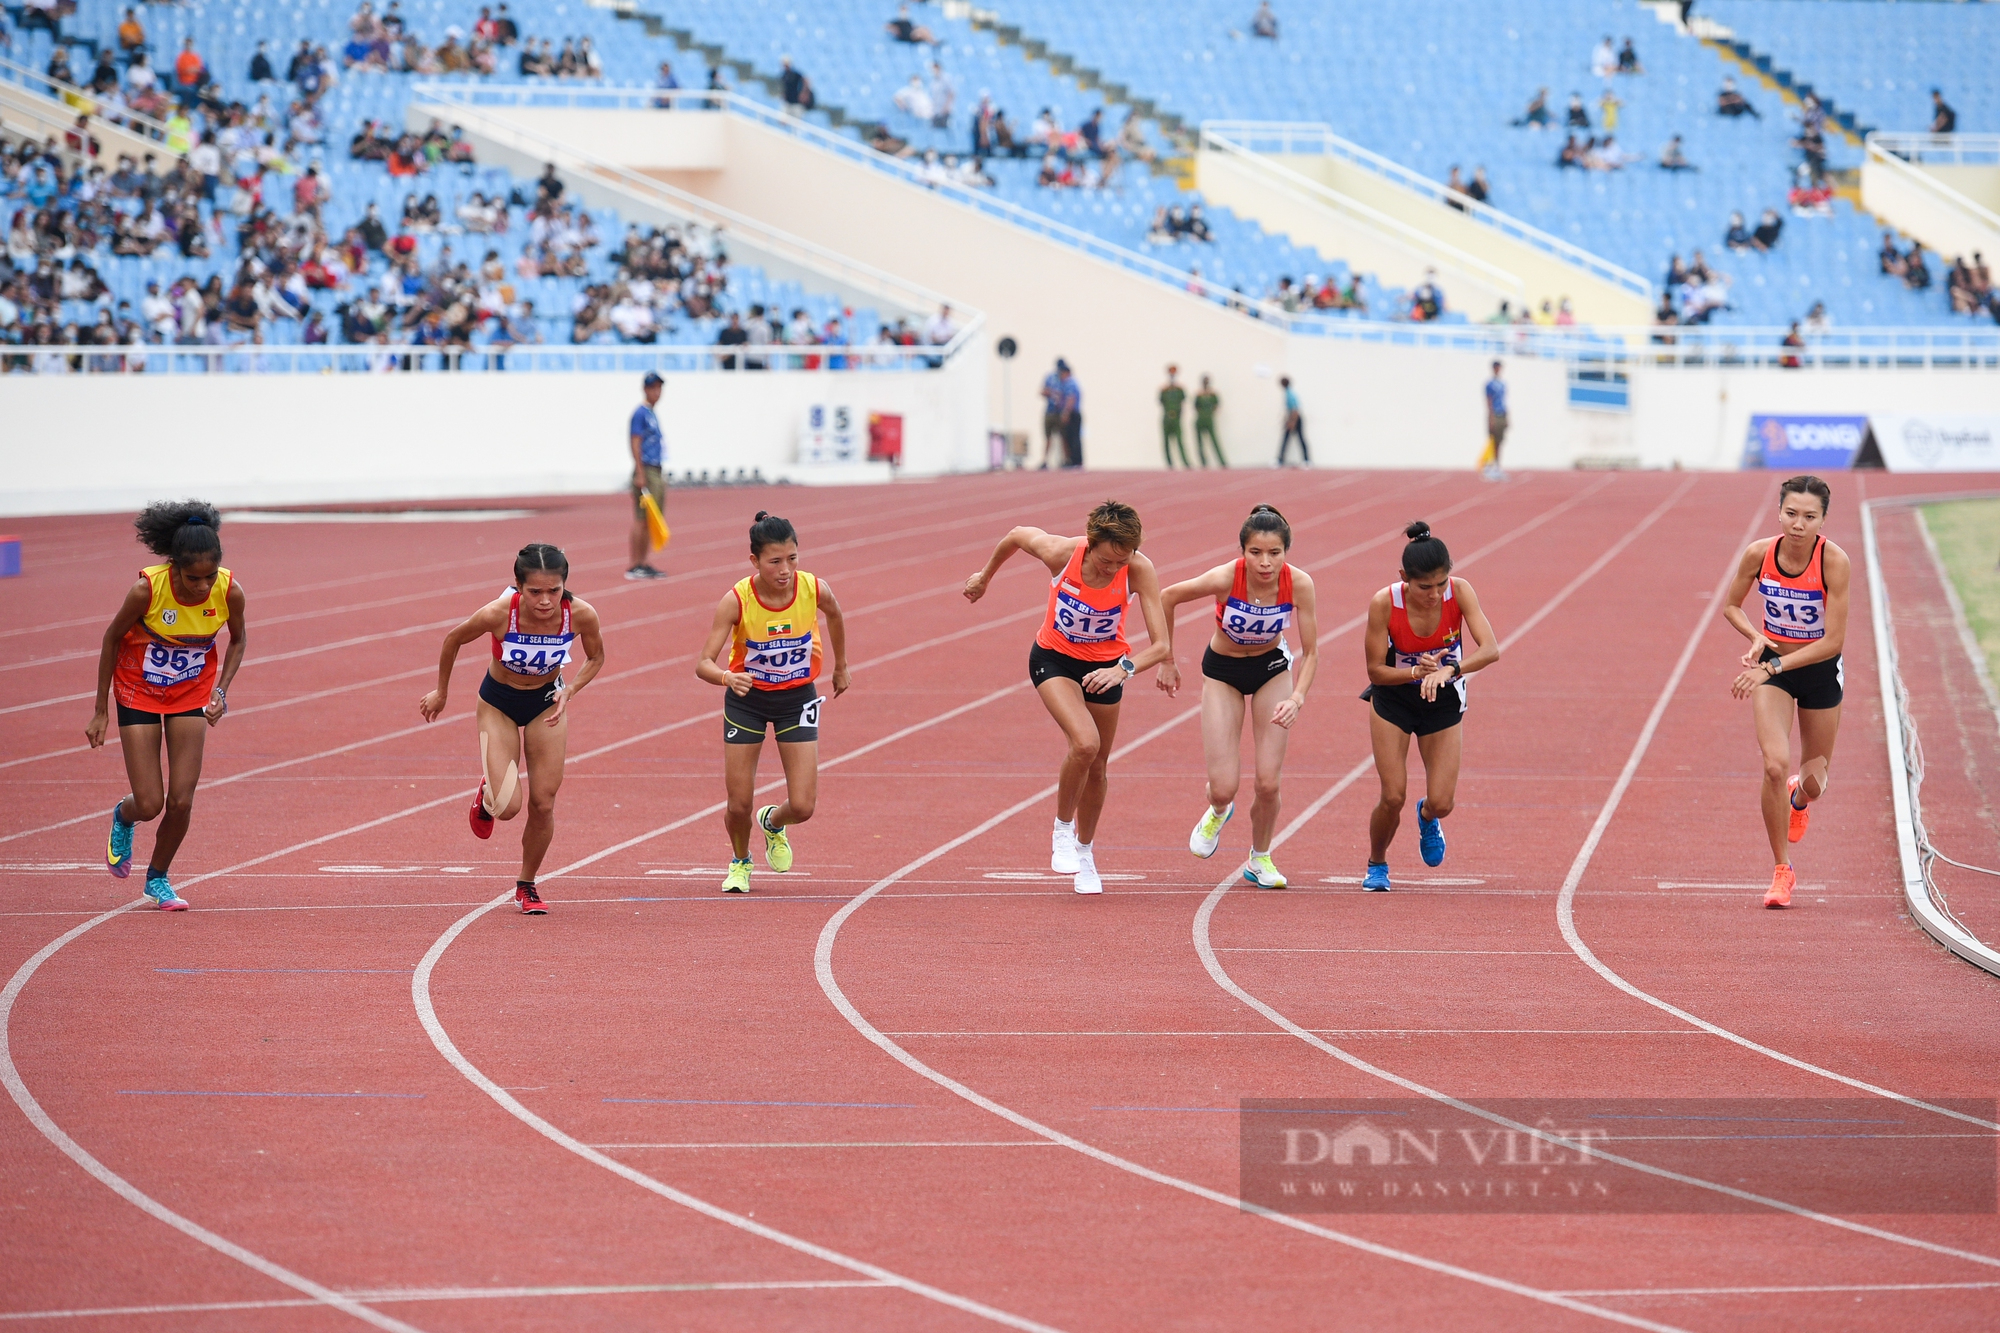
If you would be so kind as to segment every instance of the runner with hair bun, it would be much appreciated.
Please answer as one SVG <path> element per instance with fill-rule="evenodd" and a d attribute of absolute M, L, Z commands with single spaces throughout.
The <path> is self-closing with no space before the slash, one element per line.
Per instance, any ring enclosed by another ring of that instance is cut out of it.
<path fill-rule="evenodd" d="M 983 569 L 966 579 L 963 595 L 976 604 L 999 569 L 1016 551 L 1027 551 L 1046 566 L 1051 576 L 1046 613 L 1029 655 L 1029 679 L 1069 743 L 1060 771 L 1051 858 L 1052 870 L 1072 875 L 1076 893 L 1101 894 L 1103 883 L 1094 863 L 1094 837 L 1108 788 L 1107 762 L 1114 744 L 1124 683 L 1140 672 L 1171 657 L 1171 637 L 1154 565 L 1139 551 L 1143 527 L 1133 507 L 1109 499 L 1090 512 L 1083 537 L 1057 536 L 1035 527 L 1015 527 L 1004 536 Z M 1127 603 L 1138 597 L 1151 642 L 1136 659 L 1130 656 L 1125 623 Z"/>
<path fill-rule="evenodd" d="M 531 542 L 515 557 L 512 585 L 444 637 L 437 686 L 418 702 L 425 722 L 435 721 L 446 708 L 451 675 L 461 648 L 485 636 L 492 640 L 492 659 L 482 677 L 476 708 L 483 781 L 467 815 L 473 834 L 482 839 L 491 837 L 496 820 L 512 820 L 522 810 L 521 761 L 525 755 L 527 818 L 514 899 L 524 914 L 547 914 L 534 879 L 554 835 L 554 803 L 563 779 L 570 702 L 600 671 L 606 658 L 596 609 L 567 591 L 568 560 L 559 547 Z M 561 675 L 579 641 L 586 661 L 570 680 Z"/>
<path fill-rule="evenodd" d="M 1461 719 L 1467 702 L 1465 677 L 1499 660 L 1499 642 L 1468 580 L 1452 577 L 1449 550 L 1424 521 L 1408 525 L 1399 578 L 1372 597 L 1363 644 L 1369 684 L 1359 697 L 1372 702 L 1371 735 L 1381 795 L 1369 818 L 1369 858 L 1363 880 L 1364 891 L 1388 891 L 1391 887 L 1386 856 L 1406 800 L 1409 741 L 1414 734 L 1425 770 L 1426 796 L 1416 805 L 1421 857 L 1428 867 L 1442 864 L 1447 847 L 1440 823 L 1452 811 L 1462 755 Z"/>
<path fill-rule="evenodd" d="M 241 664 L 247 644 L 246 596 L 230 569 L 220 566 L 219 515 L 212 505 L 193 500 L 150 504 L 134 521 L 139 541 L 163 561 L 143 568 L 103 635 L 94 714 L 85 731 L 90 748 L 102 747 L 109 724 L 110 696 L 116 694 L 118 732 L 131 791 L 113 809 L 105 862 L 113 877 L 129 876 L 135 825 L 164 815 L 147 867 L 145 892 L 162 910 L 186 910 L 189 904 L 175 893 L 169 878 L 171 863 L 187 833 L 203 760 L 206 730 L 219 724 L 227 710 L 226 691 Z M 226 625 L 230 643 L 219 667 L 213 656 L 218 635 Z M 161 765 L 163 739 L 168 771 L 163 789 Z"/>
<path fill-rule="evenodd" d="M 1242 556 L 1164 590 L 1162 600 L 1170 639 L 1178 604 L 1213 597 L 1216 623 L 1202 660 L 1202 734 L 1208 774 L 1208 805 L 1190 836 L 1190 852 L 1203 859 L 1213 855 L 1233 811 L 1240 780 L 1240 745 L 1247 704 L 1256 756 L 1250 857 L 1241 871 L 1244 880 L 1263 888 L 1283 889 L 1287 882 L 1269 857 L 1279 810 L 1279 782 L 1289 734 L 1317 671 L 1317 634 L 1315 589 L 1310 575 L 1287 562 L 1292 530 L 1275 507 L 1261 503 L 1253 509 L 1238 532 Z M 1171 693 L 1180 679 L 1170 650 L 1158 673 L 1158 687 Z M 1296 626 L 1299 656 L 1294 660 L 1284 634 Z"/>
<path fill-rule="evenodd" d="M 808 821 L 815 811 L 817 790 L 817 739 L 823 702 L 814 684 L 823 669 L 819 616 L 826 617 L 826 638 L 833 649 L 832 696 L 843 694 L 850 684 L 843 615 L 830 584 L 798 568 L 798 537 L 791 522 L 759 510 L 748 533 L 753 574 L 738 581 L 720 600 L 695 670 L 699 680 L 724 687 L 723 711 L 726 805 L 724 820 L 733 856 L 722 887 L 725 893 L 749 893 L 752 865 L 749 852 L 758 765 L 767 728 L 773 733 L 786 781 L 786 800 L 754 810 L 754 823 L 764 838 L 766 864 L 777 873 L 789 872 L 794 859 L 785 828 Z"/>
<path fill-rule="evenodd" d="M 1840 720 L 1844 681 L 1841 656 L 1848 616 L 1852 566 L 1846 553 L 1820 535 L 1830 504 L 1830 487 L 1817 476 L 1799 475 L 1780 483 L 1780 536 L 1753 541 L 1744 552 L 1723 607 L 1724 619 L 1751 642 L 1731 689 L 1735 698 L 1752 700 L 1757 736 L 1765 765 L 1761 808 L 1775 863 L 1773 881 L 1762 902 L 1766 908 L 1786 908 L 1796 881 L 1787 844 L 1803 840 L 1810 819 L 1809 806 L 1825 793 Z M 1801 739 L 1801 764 L 1796 775 L 1790 773 L 1791 727 L 1795 711 Z M 1754 624 L 1741 605 L 1754 586 L 1760 604 L 1761 620 Z"/>

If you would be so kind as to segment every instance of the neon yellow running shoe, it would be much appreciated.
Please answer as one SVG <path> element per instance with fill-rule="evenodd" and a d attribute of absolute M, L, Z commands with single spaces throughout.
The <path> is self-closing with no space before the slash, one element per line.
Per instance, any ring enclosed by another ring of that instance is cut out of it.
<path fill-rule="evenodd" d="M 1261 888 L 1270 889 L 1283 889 L 1287 887 L 1287 880 L 1274 864 L 1268 852 L 1252 854 L 1241 872 L 1245 880 Z"/>
<path fill-rule="evenodd" d="M 747 858 L 732 859 L 723 887 L 724 893 L 747 893 L 751 891 L 751 861 Z"/>
<path fill-rule="evenodd" d="M 775 872 L 782 873 L 789 871 L 793 863 L 793 854 L 786 834 L 782 827 L 774 830 L 767 822 L 767 816 L 776 810 L 776 805 L 764 807 L 757 812 L 757 823 L 765 838 L 765 849 L 767 865 Z"/>

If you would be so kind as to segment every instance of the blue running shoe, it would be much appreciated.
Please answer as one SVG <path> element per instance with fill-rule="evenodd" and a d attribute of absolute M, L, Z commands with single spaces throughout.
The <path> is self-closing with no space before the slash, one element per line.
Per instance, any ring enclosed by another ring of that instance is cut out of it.
<path fill-rule="evenodd" d="M 1363 891 L 1375 892 L 1380 891 L 1385 892 L 1391 890 L 1388 863 L 1368 862 L 1362 882 Z"/>
<path fill-rule="evenodd" d="M 165 874 L 148 873 L 145 889 L 146 895 L 155 900 L 160 910 L 171 911 L 179 911 L 188 910 L 189 905 L 185 900 L 178 897 Z"/>
<path fill-rule="evenodd" d="M 122 798 L 112 811 L 112 820 L 106 855 L 107 869 L 112 876 L 123 879 L 129 876 L 133 837 L 135 826 L 122 820 L 119 813 L 122 808 Z"/>
<path fill-rule="evenodd" d="M 1427 818 L 1425 814 L 1425 800 L 1420 800 L 1417 810 L 1417 821 L 1422 859 L 1427 866 L 1435 867 L 1441 865 L 1445 857 L 1446 843 L 1439 820 Z"/>

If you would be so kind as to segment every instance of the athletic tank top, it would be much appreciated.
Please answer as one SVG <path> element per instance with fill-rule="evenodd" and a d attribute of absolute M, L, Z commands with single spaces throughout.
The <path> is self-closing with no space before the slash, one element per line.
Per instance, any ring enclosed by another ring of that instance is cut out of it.
<path fill-rule="evenodd" d="M 1807 643 L 1821 639 L 1825 633 L 1825 586 L 1823 572 L 1824 538 L 1816 538 L 1804 571 L 1796 576 L 1787 574 L 1779 567 L 1777 555 L 1781 539 L 1773 540 L 1764 557 L 1757 584 L 1757 592 L 1763 603 L 1763 632 L 1767 638 L 1796 643 Z"/>
<path fill-rule="evenodd" d="M 1081 570 L 1088 543 L 1086 538 L 1078 538 L 1074 552 L 1061 574 L 1052 579 L 1046 615 L 1036 637 L 1037 645 L 1079 660 L 1114 663 L 1129 652 L 1124 627 L 1124 616 L 1129 597 L 1129 566 L 1120 568 L 1109 585 L 1101 590 L 1084 585 Z"/>
<path fill-rule="evenodd" d="M 1281 566 L 1276 590 L 1277 602 L 1271 606 L 1250 603 L 1247 582 L 1247 561 L 1240 556 L 1236 562 L 1232 586 L 1227 598 L 1217 598 L 1216 617 L 1219 630 L 1232 642 L 1247 647 L 1266 647 L 1275 643 L 1282 644 L 1282 637 L 1294 616 L 1292 567 L 1287 563 Z"/>
<path fill-rule="evenodd" d="M 1443 590 L 1443 600 L 1438 626 L 1430 635 L 1419 636 L 1412 630 L 1404 597 L 1405 584 L 1399 582 L 1388 586 L 1392 604 L 1389 620 L 1389 645 L 1387 664 L 1407 668 L 1417 665 L 1421 656 L 1438 652 L 1440 664 L 1460 662 L 1463 621 L 1461 608 L 1455 597 L 1455 580 L 1448 580 Z"/>
<path fill-rule="evenodd" d="M 751 675 L 754 689 L 781 690 L 810 684 L 820 673 L 822 655 L 817 628 L 817 578 L 801 570 L 795 574 L 792 600 L 785 607 L 771 608 L 762 603 L 756 592 L 754 576 L 742 578 L 733 589 L 739 601 L 739 615 L 734 631 L 729 671 Z"/>
<path fill-rule="evenodd" d="M 218 635 L 229 619 L 227 600 L 234 576 L 227 568 L 220 569 L 206 600 L 191 606 L 179 601 L 172 589 L 169 563 L 145 567 L 139 572 L 151 585 L 148 611 L 125 633 L 114 668 L 113 683 L 117 699 L 129 708 L 164 714 L 208 706 L 218 667 L 213 655 Z"/>
<path fill-rule="evenodd" d="M 573 633 L 570 595 L 566 593 L 561 597 L 561 616 L 559 632 L 551 635 L 522 632 L 519 623 L 520 592 L 510 588 L 511 598 L 506 625 L 502 633 L 493 636 L 493 657 L 502 667 L 517 674 L 532 677 L 554 676 L 570 661 Z"/>

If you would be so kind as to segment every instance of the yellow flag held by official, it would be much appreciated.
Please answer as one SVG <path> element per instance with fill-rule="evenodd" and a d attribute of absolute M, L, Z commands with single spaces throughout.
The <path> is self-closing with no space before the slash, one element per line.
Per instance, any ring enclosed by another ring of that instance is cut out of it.
<path fill-rule="evenodd" d="M 1497 463 L 1496 451 L 1493 438 L 1489 435 L 1477 465 L 1482 469 Z"/>
<path fill-rule="evenodd" d="M 665 547 L 670 539 L 670 530 L 658 503 L 649 492 L 641 492 L 641 501 L 644 512 L 652 550 L 657 551 Z"/>

